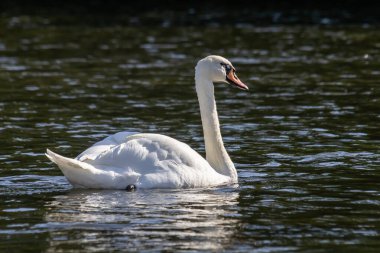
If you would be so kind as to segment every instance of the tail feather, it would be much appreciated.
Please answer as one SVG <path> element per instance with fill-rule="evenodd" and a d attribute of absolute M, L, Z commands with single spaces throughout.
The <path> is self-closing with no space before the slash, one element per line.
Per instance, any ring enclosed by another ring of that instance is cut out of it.
<path fill-rule="evenodd" d="M 80 161 L 75 159 L 65 157 L 51 151 L 48 148 L 45 154 L 51 161 L 55 163 L 59 166 L 72 167 L 72 168 L 83 169 L 91 170 L 91 165 Z"/>
<path fill-rule="evenodd" d="M 47 148 L 46 155 L 52 162 L 58 165 L 58 166 L 68 180 L 74 187 L 83 188 L 104 188 L 104 178 L 102 178 L 102 171 L 94 167 L 90 164 L 74 159 L 65 157 L 55 153 L 48 149 Z"/>

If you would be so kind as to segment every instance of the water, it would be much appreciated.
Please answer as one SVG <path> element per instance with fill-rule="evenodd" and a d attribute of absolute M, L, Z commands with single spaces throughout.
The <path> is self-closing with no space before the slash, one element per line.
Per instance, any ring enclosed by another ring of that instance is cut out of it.
<path fill-rule="evenodd" d="M 133 27 L 112 25 L 94 26 L 56 25 L 46 19 L 23 16 L 12 17 L 2 16 L 0 46 L 0 131 L 1 135 L 0 158 L 0 252 L 115 251 L 191 251 L 284 252 L 379 252 L 380 231 L 380 123 L 380 32 L 376 26 L 256 26 L 249 25 L 189 27 Z M 123 130 L 166 134 L 187 143 L 204 155 L 199 112 L 193 84 L 194 67 L 197 60 L 209 54 L 219 54 L 231 59 L 238 71 L 239 77 L 250 86 L 250 92 L 245 92 L 220 84 L 216 85 L 217 102 L 225 144 L 238 170 L 240 187 L 182 190 L 140 190 L 136 192 L 81 190 L 72 189 L 59 170 L 43 155 L 47 147 L 67 156 L 74 157 L 91 144 L 113 133 Z"/>

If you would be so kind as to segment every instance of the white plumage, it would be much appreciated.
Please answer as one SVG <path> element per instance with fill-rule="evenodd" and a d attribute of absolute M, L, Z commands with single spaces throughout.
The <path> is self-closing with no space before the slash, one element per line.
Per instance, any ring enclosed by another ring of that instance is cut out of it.
<path fill-rule="evenodd" d="M 70 183 L 75 187 L 105 189 L 123 189 L 132 184 L 139 188 L 191 188 L 216 186 L 226 184 L 237 183 L 237 175 L 236 170 L 224 147 L 220 132 L 214 97 L 214 91 L 213 82 L 228 82 L 244 89 L 249 89 L 230 71 L 235 71 L 229 61 L 219 56 L 209 56 L 198 62 L 196 69 L 196 86 L 201 112 L 205 141 L 207 161 L 186 144 L 167 136 L 156 134 L 138 134 L 127 132 L 119 132 L 93 145 L 74 159 L 64 157 L 48 150 L 46 154 L 51 161 L 57 164 Z"/>

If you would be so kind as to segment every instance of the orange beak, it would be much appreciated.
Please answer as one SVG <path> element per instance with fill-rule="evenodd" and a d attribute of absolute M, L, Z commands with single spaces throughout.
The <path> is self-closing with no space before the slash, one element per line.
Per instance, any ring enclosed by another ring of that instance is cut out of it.
<path fill-rule="evenodd" d="M 249 90 L 249 88 L 242 82 L 240 80 L 235 73 L 235 69 L 233 69 L 227 74 L 226 79 L 226 81 L 231 84 L 239 88 L 240 89 L 245 90 Z"/>

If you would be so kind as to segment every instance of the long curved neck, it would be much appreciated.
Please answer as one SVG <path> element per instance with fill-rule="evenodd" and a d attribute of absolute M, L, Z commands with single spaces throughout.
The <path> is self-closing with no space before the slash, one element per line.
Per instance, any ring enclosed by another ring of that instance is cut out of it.
<path fill-rule="evenodd" d="M 214 94 L 214 86 L 211 80 L 208 80 L 200 75 L 196 74 L 195 80 L 196 84 L 196 89 L 198 97 L 200 108 L 203 129 L 206 153 L 206 159 L 213 168 L 219 173 L 230 177 L 235 182 L 237 182 L 237 173 L 233 163 L 230 158 L 224 146 L 220 130 L 219 122 L 216 105 Z"/>

